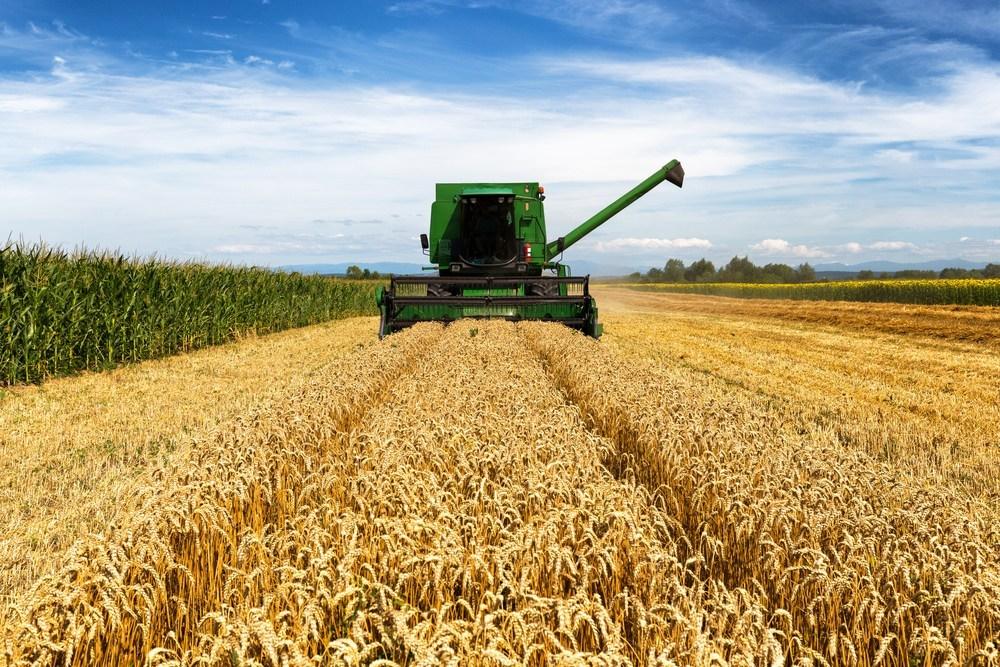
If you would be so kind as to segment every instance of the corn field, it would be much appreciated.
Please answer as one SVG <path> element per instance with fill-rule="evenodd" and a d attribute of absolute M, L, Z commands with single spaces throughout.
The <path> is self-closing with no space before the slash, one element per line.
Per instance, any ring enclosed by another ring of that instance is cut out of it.
<path fill-rule="evenodd" d="M 1000 306 L 1000 279 L 930 279 L 924 280 L 875 280 L 788 284 L 720 283 L 703 283 L 650 284 L 635 285 L 636 289 L 756 299 L 823 300 L 917 304 Z"/>
<path fill-rule="evenodd" d="M 802 329 L 779 321 L 630 310 L 608 298 L 605 339 L 597 342 L 556 324 L 486 321 L 420 325 L 376 342 L 372 318 L 337 329 L 350 343 L 333 349 L 301 380 L 201 432 L 161 463 L 138 463 L 128 494 L 100 491 L 122 508 L 113 519 L 84 535 L 30 585 L 9 591 L 1 655 L 11 665 L 833 665 L 884 666 L 1000 664 L 1000 482 L 997 459 L 1000 412 L 993 390 L 1000 364 L 990 349 L 927 338 Z"/>
<path fill-rule="evenodd" d="M 148 359 L 225 342 L 248 333 L 267 333 L 351 315 L 368 314 L 374 311 L 372 286 L 320 277 L 277 273 L 262 269 L 132 259 L 116 254 L 81 252 L 70 254 L 54 248 L 7 243 L 0 250 L 0 384 L 31 383 L 50 377 Z"/>

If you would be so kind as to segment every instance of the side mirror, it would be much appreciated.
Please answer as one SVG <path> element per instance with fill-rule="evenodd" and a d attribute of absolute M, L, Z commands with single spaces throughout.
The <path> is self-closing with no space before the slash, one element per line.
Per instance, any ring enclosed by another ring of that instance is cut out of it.
<path fill-rule="evenodd" d="M 422 233 L 420 236 L 420 241 L 422 249 L 426 251 L 429 249 L 429 240 L 427 234 Z"/>

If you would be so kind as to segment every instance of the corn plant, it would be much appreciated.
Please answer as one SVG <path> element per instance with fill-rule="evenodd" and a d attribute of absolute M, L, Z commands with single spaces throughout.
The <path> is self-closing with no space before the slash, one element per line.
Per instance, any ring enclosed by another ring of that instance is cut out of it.
<path fill-rule="evenodd" d="M 84 370 L 95 370 L 222 343 L 251 332 L 262 334 L 338 318 L 374 312 L 373 285 L 318 276 L 282 273 L 260 268 L 172 262 L 153 259 L 137 260 L 120 254 L 80 251 L 69 253 L 53 247 L 7 243 L 0 252 L 0 384 L 28 383 Z"/>

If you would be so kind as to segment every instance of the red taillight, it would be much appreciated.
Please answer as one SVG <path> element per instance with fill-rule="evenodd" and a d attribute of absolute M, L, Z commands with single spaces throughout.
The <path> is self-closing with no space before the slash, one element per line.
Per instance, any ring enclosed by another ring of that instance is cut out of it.
<path fill-rule="evenodd" d="M 524 243 L 523 250 L 523 256 L 527 259 L 531 259 L 531 244 L 529 243 Z"/>

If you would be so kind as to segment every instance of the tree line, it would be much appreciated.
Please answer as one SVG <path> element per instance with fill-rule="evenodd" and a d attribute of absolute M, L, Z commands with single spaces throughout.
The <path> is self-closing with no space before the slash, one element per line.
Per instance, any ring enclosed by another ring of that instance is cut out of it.
<path fill-rule="evenodd" d="M 903 270 L 892 273 L 884 272 L 879 273 L 869 270 L 862 270 L 856 275 L 856 280 L 897 279 L 951 279 L 1000 278 L 1000 264 L 990 263 L 982 269 L 944 268 L 940 271 L 926 270 Z"/>
<path fill-rule="evenodd" d="M 815 270 L 807 262 L 794 267 L 785 264 L 771 263 L 761 266 L 757 266 L 745 256 L 741 257 L 735 256 L 726 265 L 717 270 L 713 262 L 703 258 L 686 265 L 682 260 L 672 258 L 668 260 L 663 268 L 651 267 L 646 273 L 634 272 L 628 277 L 634 282 L 689 282 L 694 283 L 707 282 L 748 283 L 791 283 L 808 282 L 816 280 Z"/>
<path fill-rule="evenodd" d="M 368 268 L 361 269 L 358 265 L 351 265 L 346 268 L 345 277 L 349 279 L 361 280 L 376 279 L 381 279 L 389 276 L 387 275 L 383 275 L 377 271 L 373 271 Z"/>
<path fill-rule="evenodd" d="M 725 265 L 718 270 L 710 260 L 703 258 L 686 265 L 682 260 L 670 258 L 662 268 L 654 267 L 644 273 L 636 272 L 629 275 L 628 279 L 634 282 L 681 283 L 794 283 L 813 282 L 817 280 L 815 269 L 806 262 L 795 267 L 778 263 L 769 263 L 762 266 L 756 265 L 746 257 L 735 256 Z M 926 270 L 905 270 L 894 272 L 876 272 L 864 269 L 851 278 L 859 280 L 904 279 L 1000 278 L 1000 264 L 990 263 L 983 269 L 946 268 L 940 271 Z"/>

